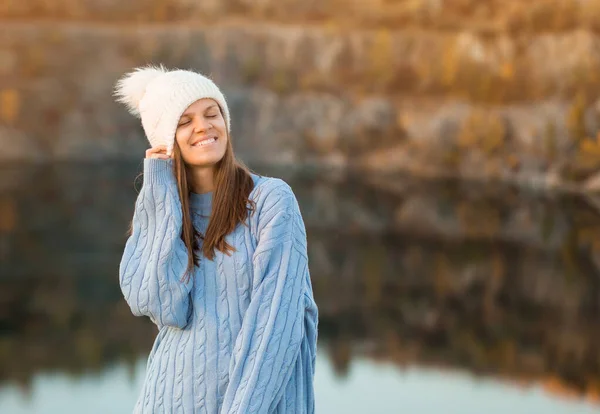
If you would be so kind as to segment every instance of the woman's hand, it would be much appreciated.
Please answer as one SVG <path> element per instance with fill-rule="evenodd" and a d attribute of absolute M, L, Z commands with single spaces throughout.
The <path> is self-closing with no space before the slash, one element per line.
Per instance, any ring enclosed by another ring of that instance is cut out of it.
<path fill-rule="evenodd" d="M 171 156 L 167 155 L 166 150 L 166 145 L 158 145 L 158 146 L 148 149 L 145 151 L 146 158 L 154 158 L 167 160 L 171 158 Z"/>

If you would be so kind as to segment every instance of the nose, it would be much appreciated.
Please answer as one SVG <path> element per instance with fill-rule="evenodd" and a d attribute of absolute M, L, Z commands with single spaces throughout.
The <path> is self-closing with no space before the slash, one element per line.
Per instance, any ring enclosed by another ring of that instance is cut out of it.
<path fill-rule="evenodd" d="M 208 120 L 203 117 L 194 117 L 193 123 L 194 131 L 196 132 L 200 132 L 208 130 L 211 126 L 208 121 Z"/>

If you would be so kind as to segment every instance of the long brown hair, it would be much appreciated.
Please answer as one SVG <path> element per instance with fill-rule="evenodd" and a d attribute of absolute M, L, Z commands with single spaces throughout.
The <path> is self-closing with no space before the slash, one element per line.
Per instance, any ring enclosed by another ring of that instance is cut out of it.
<path fill-rule="evenodd" d="M 236 249 L 225 241 L 225 237 L 234 230 L 238 223 L 242 223 L 247 226 L 246 220 L 249 212 L 253 214 L 256 208 L 256 203 L 248 198 L 254 187 L 251 171 L 244 163 L 235 157 L 231 140 L 228 133 L 227 147 L 224 156 L 215 166 L 214 185 L 211 214 L 206 234 L 202 234 L 193 226 L 190 209 L 190 189 L 185 164 L 178 144 L 175 139 L 173 150 L 173 172 L 176 178 L 179 196 L 181 201 L 183 219 L 181 237 L 188 251 L 188 264 L 182 281 L 188 280 L 194 267 L 199 265 L 199 239 L 204 240 L 202 250 L 204 256 L 210 260 L 214 259 L 216 249 L 228 255 Z M 132 231 L 132 224 L 130 224 L 129 236 Z"/>

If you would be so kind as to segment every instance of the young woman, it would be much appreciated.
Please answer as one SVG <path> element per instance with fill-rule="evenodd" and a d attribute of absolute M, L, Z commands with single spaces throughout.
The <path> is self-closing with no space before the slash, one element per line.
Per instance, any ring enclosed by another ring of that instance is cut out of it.
<path fill-rule="evenodd" d="M 144 182 L 137 199 L 130 231 L 119 268 L 121 290 L 134 315 L 148 317 L 160 328 L 148 359 L 145 380 L 134 413 L 313 413 L 315 409 L 313 386 L 317 339 L 318 309 L 314 300 L 308 266 L 305 228 L 296 198 L 289 185 L 281 179 L 260 176 L 252 172 L 235 158 L 231 141 L 229 111 L 224 96 L 214 82 L 198 73 L 149 65 L 135 69 L 116 82 L 115 94 L 119 102 L 126 104 L 130 112 L 139 117 L 151 146 L 144 160 Z"/>

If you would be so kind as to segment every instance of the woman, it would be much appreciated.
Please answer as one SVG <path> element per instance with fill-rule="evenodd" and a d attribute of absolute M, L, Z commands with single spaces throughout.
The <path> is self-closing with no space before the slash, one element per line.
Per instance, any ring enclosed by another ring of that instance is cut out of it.
<path fill-rule="evenodd" d="M 147 315 L 158 327 L 159 331 L 149 356 L 144 384 L 134 410 L 138 413 L 313 413 L 315 409 L 313 386 L 317 337 L 318 309 L 314 301 L 308 266 L 305 226 L 294 193 L 283 180 L 254 174 L 235 159 L 231 142 L 229 110 L 223 94 L 211 80 L 198 73 L 149 65 L 135 69 L 116 82 L 115 95 L 134 115 L 139 116 L 150 145 L 144 160 L 144 183 L 136 201 L 132 224 L 119 268 L 121 291 L 135 316 Z"/>

